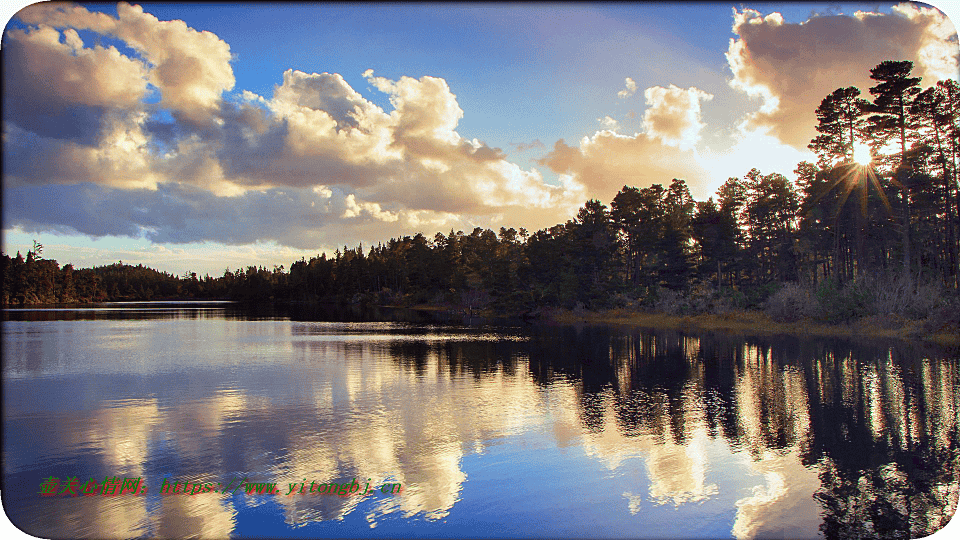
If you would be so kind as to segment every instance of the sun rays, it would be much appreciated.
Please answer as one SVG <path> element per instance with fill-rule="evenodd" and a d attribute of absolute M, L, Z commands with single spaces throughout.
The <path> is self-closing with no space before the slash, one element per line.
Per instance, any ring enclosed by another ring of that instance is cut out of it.
<path fill-rule="evenodd" d="M 865 143 L 855 143 L 853 149 L 853 161 L 861 166 L 868 167 L 871 163 L 873 159 L 871 153 L 871 149 L 869 145 Z"/>
<path fill-rule="evenodd" d="M 839 186 L 840 192 L 840 204 L 837 211 L 844 206 L 849 197 L 855 192 L 860 207 L 861 215 L 866 216 L 868 211 L 868 199 L 872 187 L 877 196 L 887 211 L 892 209 L 874 168 L 870 164 L 869 146 L 859 144 L 855 147 L 853 161 L 838 167 L 841 171 L 829 185 L 829 191 Z M 862 148 L 867 148 L 863 152 Z"/>

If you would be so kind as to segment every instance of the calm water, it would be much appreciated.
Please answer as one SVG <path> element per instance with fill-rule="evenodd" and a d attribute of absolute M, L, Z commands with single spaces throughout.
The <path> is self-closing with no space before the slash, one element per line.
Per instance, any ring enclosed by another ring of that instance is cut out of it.
<path fill-rule="evenodd" d="M 956 510 L 960 471 L 960 363 L 955 355 L 898 343 L 732 337 L 585 326 L 467 324 L 433 321 L 414 313 L 249 313 L 225 304 L 149 304 L 7 313 L 3 326 L 3 505 L 10 519 L 27 532 L 43 537 L 525 537 L 919 537 L 942 528 Z M 68 479 L 140 478 L 148 490 L 143 494 L 41 497 L 41 483 L 53 476 L 66 486 Z M 277 483 L 279 495 L 210 492 L 193 495 L 162 495 L 163 480 L 227 485 L 242 480 Z M 299 493 L 300 485 L 353 481 L 377 491 L 348 497 Z M 378 486 L 401 483 L 401 493 L 384 494 Z"/>

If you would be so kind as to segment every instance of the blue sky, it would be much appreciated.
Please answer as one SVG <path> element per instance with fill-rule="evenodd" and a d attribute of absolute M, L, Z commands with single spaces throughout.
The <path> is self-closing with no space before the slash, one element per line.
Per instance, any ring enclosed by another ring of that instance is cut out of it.
<path fill-rule="evenodd" d="M 706 199 L 727 177 L 744 175 L 753 167 L 790 176 L 799 161 L 813 158 L 807 149 L 820 99 L 837 87 L 855 85 L 868 95 L 869 69 L 884 59 L 912 59 L 926 86 L 957 74 L 957 41 L 951 20 L 925 4 L 711 3 L 627 4 L 190 4 L 91 4 L 59 10 L 49 4 L 10 10 L 4 40 L 4 119 L 4 252 L 24 251 L 38 238 L 47 257 L 81 266 L 117 262 L 142 263 L 178 274 L 189 270 L 217 275 L 226 267 L 284 264 L 341 246 L 373 243 L 401 235 L 506 226 L 534 230 L 565 221 L 590 197 L 608 203 L 623 184 L 642 186 L 684 178 L 696 199 Z"/>

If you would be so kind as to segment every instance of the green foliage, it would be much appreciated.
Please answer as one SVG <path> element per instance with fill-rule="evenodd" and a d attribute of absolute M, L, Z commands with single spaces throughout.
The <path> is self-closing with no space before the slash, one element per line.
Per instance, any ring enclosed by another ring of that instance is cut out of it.
<path fill-rule="evenodd" d="M 818 318 L 824 321 L 833 323 L 845 322 L 865 314 L 869 299 L 862 285 L 855 282 L 849 282 L 845 284 L 841 284 L 832 279 L 822 282 L 815 292 L 819 310 Z"/>

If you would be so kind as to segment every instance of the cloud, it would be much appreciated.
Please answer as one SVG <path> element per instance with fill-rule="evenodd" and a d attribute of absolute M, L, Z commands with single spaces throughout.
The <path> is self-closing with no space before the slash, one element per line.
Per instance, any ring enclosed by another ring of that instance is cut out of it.
<path fill-rule="evenodd" d="M 457 103 L 456 98 L 442 78 L 427 76 L 417 79 L 405 76 L 396 81 L 373 76 L 372 70 L 367 70 L 367 80 L 376 88 L 390 96 L 390 102 L 394 109 L 393 116 L 396 121 L 394 135 L 396 142 L 403 144 L 413 151 L 430 153 L 434 144 L 445 143 L 449 145 L 457 145 L 461 140 L 455 129 L 464 112 Z"/>
<path fill-rule="evenodd" d="M 553 150 L 537 162 L 566 178 L 571 185 L 581 185 L 586 196 L 608 201 L 625 185 L 645 187 L 655 184 L 669 184 L 674 177 L 686 180 L 692 191 L 702 192 L 712 190 L 713 186 L 709 173 L 697 162 L 695 151 L 665 145 L 658 138 L 642 133 L 629 136 L 607 131 L 599 131 L 591 137 L 583 137 L 578 147 L 569 146 L 562 138 L 555 144 Z"/>
<path fill-rule="evenodd" d="M 3 71 L 5 102 L 3 119 L 45 137 L 72 141 L 85 145 L 96 145 L 104 116 L 110 111 L 137 107 L 147 91 L 146 66 L 140 61 L 123 56 L 116 48 L 96 46 L 86 49 L 76 30 L 69 29 L 62 33 L 48 26 L 24 30 L 11 27 L 5 34 Z"/>
<path fill-rule="evenodd" d="M 752 168 L 756 168 L 767 174 L 776 172 L 795 180 L 796 165 L 802 161 L 815 162 L 816 156 L 808 149 L 801 150 L 785 144 L 774 136 L 756 131 L 742 132 L 733 135 L 734 144 L 728 148 L 721 150 L 705 148 L 697 152 L 700 162 L 711 174 L 714 180 L 714 188 L 704 193 L 703 198 L 714 195 L 714 190 L 730 177 L 741 177 Z"/>
<path fill-rule="evenodd" d="M 856 84 L 869 88 L 869 69 L 885 58 L 913 57 L 923 77 L 941 76 L 956 67 L 956 47 L 950 23 L 936 10 L 907 5 L 898 6 L 893 15 L 817 16 L 801 25 L 788 25 L 776 13 L 764 17 L 754 10 L 734 11 L 734 31 L 727 57 L 734 75 L 731 86 L 759 99 L 759 109 L 744 119 L 740 145 L 724 155 L 702 147 L 702 104 L 714 96 L 696 87 L 656 86 L 644 90 L 643 132 L 623 136 L 615 116 L 599 114 L 602 129 L 571 146 L 561 139 L 536 162 L 558 176 L 548 182 L 538 168 L 521 168 L 500 149 L 460 133 L 460 123 L 467 114 L 446 79 L 434 76 L 386 78 L 368 69 L 362 75 L 371 88 L 386 95 L 390 105 L 382 107 L 355 89 L 339 74 L 286 70 L 271 94 L 229 93 L 235 84 L 229 45 L 212 33 L 195 30 L 181 21 L 161 21 L 136 6 L 120 3 L 115 17 L 68 4 L 48 3 L 26 7 L 17 16 L 28 28 L 10 28 L 4 47 L 4 184 L 23 206 L 5 214 L 5 225 L 102 235 L 146 236 L 156 242 L 186 243 L 209 240 L 231 244 L 262 241 L 306 248 L 343 242 L 377 240 L 406 233 L 486 226 L 547 227 L 568 218 L 590 196 L 608 202 L 623 185 L 647 186 L 683 177 L 697 198 L 712 195 L 719 171 L 738 167 L 749 141 L 761 140 L 781 157 L 798 155 L 783 151 L 782 141 L 804 150 L 812 135 L 815 109 L 822 97 L 840 85 Z M 80 30 L 108 37 L 110 46 L 82 42 Z M 620 98 L 636 94 L 637 82 L 626 77 Z M 519 152 L 545 147 L 537 141 L 512 144 Z"/>
<path fill-rule="evenodd" d="M 375 219 L 387 222 L 394 222 L 399 219 L 397 213 L 387 212 L 382 210 L 379 204 L 367 202 L 363 203 L 358 203 L 354 194 L 351 194 L 346 197 L 345 202 L 346 209 L 344 210 L 343 217 L 348 218 L 357 217 L 364 213 Z"/>
<path fill-rule="evenodd" d="M 632 78 L 628 77 L 625 80 L 625 88 L 619 91 L 617 95 L 621 98 L 626 98 L 631 96 L 635 93 L 637 89 L 637 84 Z"/>
<path fill-rule="evenodd" d="M 647 107 L 642 116 L 644 132 L 627 135 L 617 133 L 620 123 L 609 115 L 597 119 L 605 129 L 598 131 L 591 137 L 582 137 L 578 147 L 570 146 L 562 139 L 556 142 L 552 150 L 536 161 L 560 176 L 561 184 L 569 192 L 581 192 L 586 197 L 609 202 L 624 185 L 646 187 L 655 184 L 669 184 L 675 177 L 685 180 L 695 197 L 709 197 L 723 179 L 718 179 L 700 153 L 695 147 L 705 126 L 701 117 L 701 102 L 711 100 L 714 96 L 695 87 L 683 89 L 671 84 L 668 88 L 657 86 L 644 90 Z M 716 156 L 711 153 L 707 154 L 712 161 Z"/>
<path fill-rule="evenodd" d="M 224 196 L 190 184 L 166 182 L 151 189 L 115 188 L 94 183 L 5 186 L 3 202 L 3 228 L 20 230 L 26 233 L 52 233 L 56 235 L 83 235 L 91 237 L 126 237 L 164 244 L 186 244 L 209 241 L 227 245 L 272 244 L 306 250 L 322 250 L 344 245 L 368 244 L 404 235 L 462 230 L 469 231 L 475 227 L 498 228 L 505 225 L 517 227 L 545 227 L 556 223 L 556 209 L 552 204 L 544 207 L 515 205 L 502 208 L 496 213 L 468 214 L 382 204 L 332 186 L 297 188 L 284 187 L 247 191 L 240 195 Z M 582 193 L 574 191 L 575 197 L 556 201 L 570 216 L 583 201 Z"/>
<path fill-rule="evenodd" d="M 160 105 L 173 111 L 174 115 L 185 121 L 202 126 L 208 125 L 219 105 L 224 91 L 232 89 L 235 81 L 230 63 L 231 58 L 229 46 L 212 33 L 198 31 L 188 27 L 183 21 L 161 21 L 146 12 L 139 6 L 121 2 L 117 5 L 118 19 L 102 13 L 93 13 L 80 6 L 57 3 L 44 3 L 31 5 L 17 13 L 17 18 L 27 24 L 42 27 L 66 28 L 65 35 L 76 35 L 75 30 L 90 30 L 99 34 L 117 37 L 139 53 L 150 67 L 147 73 L 148 81 L 159 90 L 161 95 Z M 80 79 L 77 84 L 97 83 L 98 78 Z"/>
<path fill-rule="evenodd" d="M 73 184 L 87 182 L 94 182 L 106 185 L 133 188 L 155 187 L 163 178 L 155 168 L 154 160 L 147 149 L 148 140 L 142 129 L 145 114 L 119 111 L 105 111 L 100 118 L 96 146 L 88 146 L 85 141 L 42 136 L 23 129 L 11 122 L 4 122 L 4 186 L 27 184 Z"/>
<path fill-rule="evenodd" d="M 3 227 L 8 229 L 18 226 L 26 232 L 50 232 L 62 234 L 81 234 L 94 237 L 111 236 L 143 237 L 158 243 L 186 243 L 209 240 L 226 244 L 276 243 L 302 249 L 345 242 L 354 244 L 371 235 L 378 240 L 390 237 L 389 226 L 400 225 L 412 229 L 422 223 L 463 228 L 467 224 L 452 214 L 409 210 L 385 211 L 379 205 L 335 188 L 253 190 L 234 197 L 218 196 L 206 190 L 185 184 L 164 183 L 153 189 L 117 189 L 89 183 L 85 184 L 7 187 L 4 194 Z"/>
<path fill-rule="evenodd" d="M 538 139 L 536 139 L 529 143 L 509 143 L 513 146 L 520 152 L 525 152 L 530 150 L 537 149 L 545 148 L 544 143 Z"/>
<path fill-rule="evenodd" d="M 666 144 L 691 149 L 699 140 L 701 130 L 706 126 L 701 120 L 700 102 L 711 100 L 714 96 L 694 87 L 682 89 L 671 84 L 669 88 L 656 86 L 645 89 L 644 95 L 648 106 L 643 115 L 643 125 L 646 133 L 661 140 Z"/>
<path fill-rule="evenodd" d="M 280 186 L 307 187 L 318 184 L 335 186 L 373 201 L 406 209 L 478 214 L 533 207 L 551 207 L 565 196 L 558 188 L 545 184 L 537 171 L 524 171 L 506 159 L 504 153 L 477 140 L 464 139 L 456 130 L 463 113 L 444 79 L 429 76 L 418 79 L 403 77 L 396 81 L 374 76 L 372 70 L 365 72 L 370 83 L 387 94 L 394 109 L 388 113 L 353 90 L 338 74 L 310 74 L 288 70 L 270 100 L 251 95 L 225 118 L 224 139 L 219 146 L 219 162 L 225 165 L 225 176 L 245 185 L 263 187 Z"/>
<path fill-rule="evenodd" d="M 869 79 L 869 70 L 884 60 L 910 60 L 915 62 L 915 74 L 924 78 L 923 84 L 928 86 L 943 78 L 958 76 L 958 50 L 956 32 L 948 20 L 939 10 L 901 3 L 889 14 L 858 12 L 854 15 L 814 16 L 800 24 L 786 23 L 779 13 L 764 15 L 753 9 L 734 10 L 733 32 L 739 36 L 730 40 L 726 58 L 734 76 L 730 83 L 732 87 L 760 100 L 760 107 L 744 119 L 742 130 L 767 130 L 784 142 L 804 149 L 815 135 L 815 110 L 823 98 L 837 88 L 855 85 L 866 95 L 875 82 Z"/>
<path fill-rule="evenodd" d="M 119 4 L 117 18 L 66 4 L 37 4 L 16 15 L 28 28 L 10 30 L 4 65 L 5 94 L 18 104 L 4 109 L 4 183 L 10 190 L 4 226 L 101 236 L 120 235 L 173 243 L 212 241 L 234 244 L 263 241 L 306 248 L 341 241 L 378 240 L 412 229 L 511 225 L 532 228 L 552 225 L 582 204 L 583 189 L 575 181 L 549 185 L 536 169 L 525 170 L 508 160 L 502 150 L 462 136 L 457 130 L 464 113 L 447 81 L 438 77 L 386 79 L 367 69 L 363 75 L 376 90 L 387 94 L 392 110 L 385 110 L 354 90 L 340 74 L 287 70 L 270 97 L 247 92 L 227 96 L 234 83 L 229 46 L 212 33 L 194 30 L 181 21 L 160 21 L 137 6 Z M 78 29 L 118 39 L 118 47 L 83 44 Z M 544 145 L 537 140 L 525 149 Z"/>
<path fill-rule="evenodd" d="M 616 131 L 619 126 L 619 122 L 608 115 L 596 120 L 607 130 Z"/>

